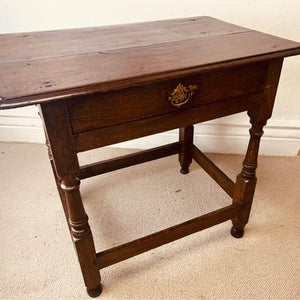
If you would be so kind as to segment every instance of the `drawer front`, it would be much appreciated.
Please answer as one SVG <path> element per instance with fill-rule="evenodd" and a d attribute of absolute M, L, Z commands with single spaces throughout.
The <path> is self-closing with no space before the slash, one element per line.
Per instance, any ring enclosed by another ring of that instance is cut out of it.
<path fill-rule="evenodd" d="M 187 110 L 196 107 L 224 100 L 249 94 L 254 92 L 263 90 L 267 71 L 267 63 L 257 63 L 236 68 L 227 69 L 164 81 L 154 83 L 105 93 L 100 93 L 70 100 L 68 102 L 70 118 L 73 130 L 75 134 L 97 129 L 113 126 L 157 116 L 175 113 L 179 110 Z M 182 106 L 174 106 L 175 102 L 178 102 L 177 96 L 185 102 Z"/>

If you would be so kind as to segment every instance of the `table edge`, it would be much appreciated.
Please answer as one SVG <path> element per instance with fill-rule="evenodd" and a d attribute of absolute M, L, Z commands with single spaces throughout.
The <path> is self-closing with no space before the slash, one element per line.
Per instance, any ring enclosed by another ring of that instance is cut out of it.
<path fill-rule="evenodd" d="M 297 47 L 270 53 L 247 57 L 210 64 L 197 66 L 187 69 L 183 69 L 173 70 L 169 72 L 146 74 L 141 76 L 129 78 L 127 80 L 123 80 L 108 82 L 103 82 L 99 84 L 88 85 L 74 88 L 55 91 L 47 93 L 36 94 L 15 98 L 4 98 L 0 96 L 0 110 L 5 109 L 9 109 L 34 105 L 55 101 L 70 99 L 75 97 L 116 90 L 127 88 L 133 86 L 148 84 L 154 82 L 172 79 L 211 71 L 218 69 L 228 68 L 244 64 L 253 63 L 261 61 L 265 61 L 297 55 L 300 55 L 300 46 Z"/>

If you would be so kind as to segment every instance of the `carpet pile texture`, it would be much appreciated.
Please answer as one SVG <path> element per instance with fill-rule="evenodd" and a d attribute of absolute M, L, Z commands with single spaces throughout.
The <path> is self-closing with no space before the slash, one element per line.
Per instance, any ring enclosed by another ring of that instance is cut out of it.
<path fill-rule="evenodd" d="M 103 292 L 99 299 L 300 299 L 300 164 L 299 157 L 259 157 L 258 182 L 250 219 L 242 239 L 234 239 L 230 234 L 231 222 L 226 222 L 101 270 Z M 37 144 L 0 143 L 0 166 L 1 170 L 0 209 L 0 299 L 88 299 L 83 282 L 49 164 L 46 146 Z M 87 179 L 81 181 L 81 191 L 98 252 L 166 228 L 230 204 L 231 200 L 219 186 L 193 161 L 189 175 L 180 175 L 177 155 Z M 243 157 L 236 155 L 209 154 L 211 159 L 234 180 L 241 169 Z M 80 163 L 86 163 L 118 156 L 133 152 L 133 150 L 106 148 L 81 154 Z"/>

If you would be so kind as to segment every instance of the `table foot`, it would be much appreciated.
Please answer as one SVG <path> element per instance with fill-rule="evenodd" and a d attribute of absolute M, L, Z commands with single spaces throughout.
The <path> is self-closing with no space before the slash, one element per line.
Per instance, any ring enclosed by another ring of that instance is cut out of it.
<path fill-rule="evenodd" d="M 93 298 L 97 297 L 101 294 L 102 290 L 102 286 L 100 283 L 96 288 L 90 289 L 87 288 L 87 292 L 89 296 Z"/>
<path fill-rule="evenodd" d="M 187 168 L 181 168 L 180 173 L 183 174 L 188 174 L 189 173 L 189 169 Z"/>
<path fill-rule="evenodd" d="M 242 228 L 236 228 L 234 225 L 231 229 L 231 235 L 236 238 L 242 238 L 244 234 L 244 229 Z"/>
<path fill-rule="evenodd" d="M 183 127 L 179 129 L 179 140 L 181 144 L 181 148 L 179 154 L 179 160 L 181 168 L 180 172 L 182 173 L 180 174 L 188 174 L 189 172 L 189 166 L 191 165 L 192 161 L 192 152 L 193 138 L 193 134 L 194 130 L 192 124 L 191 126 Z"/>

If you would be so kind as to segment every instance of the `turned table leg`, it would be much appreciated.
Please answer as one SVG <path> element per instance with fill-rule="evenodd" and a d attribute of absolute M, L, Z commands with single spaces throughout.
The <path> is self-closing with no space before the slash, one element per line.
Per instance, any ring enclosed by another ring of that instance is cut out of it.
<path fill-rule="evenodd" d="M 244 228 L 248 221 L 249 217 L 254 194 L 257 179 L 255 174 L 257 166 L 257 161 L 259 146 L 261 137 L 263 134 L 263 128 L 269 118 L 271 117 L 279 80 L 283 59 L 275 59 L 269 62 L 268 72 L 265 85 L 263 100 L 260 106 L 248 112 L 252 126 L 250 130 L 250 139 L 245 159 L 244 159 L 242 171 L 237 177 L 233 197 L 233 203 L 241 203 L 241 209 L 238 217 L 232 220 L 233 226 L 231 230 L 232 237 L 240 238 L 243 236 Z"/>
<path fill-rule="evenodd" d="M 95 249 L 91 231 L 88 222 L 88 217 L 85 212 L 79 190 L 80 181 L 76 177 L 75 175 L 68 177 L 64 177 L 64 180 L 59 179 L 56 173 L 53 157 L 48 140 L 46 138 L 46 144 L 48 148 L 48 153 L 50 162 L 61 200 L 71 235 L 73 241 L 77 252 L 82 272 L 87 289 L 88 294 L 92 297 L 99 296 L 102 290 L 100 283 L 100 277 L 98 268 L 95 268 L 94 263 L 90 264 L 90 262 L 94 262 L 96 258 L 95 255 Z M 91 286 L 96 288 L 88 288 Z"/>
<path fill-rule="evenodd" d="M 66 202 L 65 195 L 60 185 L 61 185 L 61 180 L 58 178 L 57 173 L 55 167 L 53 156 L 49 141 L 47 134 L 46 128 L 45 128 L 45 124 L 43 124 L 45 129 L 44 133 L 45 133 L 45 143 L 47 147 L 48 152 L 48 156 L 52 171 L 55 181 L 56 185 L 61 201 L 65 215 L 65 216 L 68 221 L 68 216 Z M 42 110 L 41 112 L 41 107 L 39 107 L 39 113 L 38 111 L 39 116 L 43 119 Z"/>
<path fill-rule="evenodd" d="M 46 103 L 40 106 L 40 109 L 43 120 L 49 150 L 49 156 L 58 188 L 59 193 L 62 201 L 71 235 L 81 268 L 83 277 L 88 293 L 91 297 L 95 297 L 99 295 L 102 289 L 100 284 L 101 280 L 99 269 L 96 263 L 96 253 L 92 233 L 88 221 L 88 217 L 85 211 L 79 190 L 80 182 L 76 175 L 79 173 L 79 164 L 71 126 L 68 119 L 68 111 L 66 102 Z"/>
<path fill-rule="evenodd" d="M 89 224 L 88 223 L 88 217 L 84 209 L 79 189 L 80 182 L 73 173 L 73 175 L 65 176 L 62 177 L 61 188 L 65 193 L 68 215 L 68 221 L 73 241 L 78 257 L 88 294 L 92 297 L 99 296 L 102 290 L 100 282 L 101 280 L 99 270 L 95 263 L 96 261 L 96 253 L 93 239 Z"/>
<path fill-rule="evenodd" d="M 179 160 L 181 168 L 180 173 L 185 174 L 189 173 L 189 167 L 192 161 L 192 151 L 193 141 L 194 127 L 193 125 L 185 127 L 179 128 L 179 140 L 181 143 L 181 148 L 179 154 Z"/>
<path fill-rule="evenodd" d="M 234 203 L 241 203 L 241 209 L 240 213 L 238 217 L 232 220 L 233 224 L 231 231 L 232 236 L 239 238 L 243 236 L 244 228 L 248 221 L 251 209 L 255 188 L 257 179 L 256 176 L 257 160 L 260 141 L 261 137 L 263 134 L 263 127 L 265 124 L 265 122 L 259 122 L 252 118 L 250 121 L 252 125 L 250 132 L 250 139 L 247 151 L 246 156 L 243 162 L 243 167 L 241 173 L 237 176 L 236 183 L 234 191 L 233 200 Z"/>
<path fill-rule="evenodd" d="M 61 187 L 61 181 L 58 177 L 56 171 L 52 153 L 49 142 L 47 136 L 46 137 L 46 144 L 48 151 L 48 155 L 50 163 L 55 181 L 57 188 L 62 204 L 63 208 L 66 218 L 67 221 L 68 219 L 67 205 L 66 203 L 65 194 Z"/>

